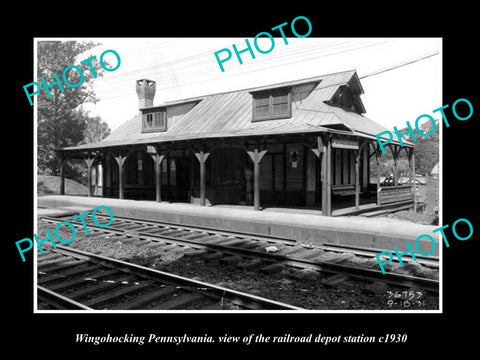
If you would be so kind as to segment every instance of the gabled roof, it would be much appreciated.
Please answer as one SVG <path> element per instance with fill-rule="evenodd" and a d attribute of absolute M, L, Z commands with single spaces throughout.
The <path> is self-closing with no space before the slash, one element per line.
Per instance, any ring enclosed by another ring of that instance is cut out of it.
<path fill-rule="evenodd" d="M 331 103 L 331 100 L 341 87 L 347 85 L 356 95 L 361 109 L 364 109 L 359 96 L 364 92 L 355 70 L 332 74 L 248 89 L 215 94 L 157 105 L 151 108 L 167 108 L 167 131 L 163 132 L 142 133 L 142 118 L 141 114 L 126 122 L 99 143 L 66 148 L 63 150 L 89 149 L 127 145 L 208 138 L 269 135 L 287 133 L 332 132 L 371 138 L 375 138 L 376 134 L 387 129 L 357 112 L 342 108 Z M 289 87 L 292 92 L 292 114 L 291 118 L 252 122 L 252 92 L 282 87 Z"/>

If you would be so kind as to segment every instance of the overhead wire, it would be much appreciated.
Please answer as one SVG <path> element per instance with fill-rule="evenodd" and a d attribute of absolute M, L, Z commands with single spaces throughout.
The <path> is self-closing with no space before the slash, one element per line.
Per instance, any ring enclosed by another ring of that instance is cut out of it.
<path fill-rule="evenodd" d="M 300 63 L 314 59 L 362 49 L 383 44 L 386 42 L 382 41 L 383 42 L 365 43 L 355 45 L 350 42 L 324 44 L 314 47 L 314 50 L 306 48 L 301 50 L 301 53 L 308 55 L 298 59 L 300 49 L 293 50 L 287 49 L 284 54 L 275 59 L 273 63 L 270 61 L 267 66 L 253 62 L 249 64 L 248 70 L 240 71 L 244 69 L 239 67 L 229 75 L 229 79 L 268 69 L 276 68 L 296 63 Z M 369 78 L 425 60 L 440 54 L 439 50 L 380 69 L 375 70 L 363 75 L 358 74 L 359 79 Z M 181 86 L 183 87 L 201 83 L 207 80 L 203 78 L 214 71 L 205 71 L 201 73 L 202 78 L 194 74 L 189 74 L 188 69 L 180 68 L 174 75 L 178 76 L 181 80 Z M 184 63 L 182 67 L 187 67 L 192 61 L 196 61 L 203 56 L 213 53 L 209 51 L 200 54 L 196 54 L 177 60 L 171 60 L 164 63 L 173 65 L 179 61 Z M 127 97 L 131 97 L 134 90 L 132 86 L 132 90 L 122 91 L 113 95 L 102 97 L 102 99 L 117 99 Z M 139 69 L 129 73 L 125 76 L 123 81 L 115 82 L 119 86 L 123 83 L 130 82 L 138 73 L 143 73 L 143 69 Z M 175 79 L 162 82 L 161 90 L 163 91 L 177 87 Z M 322 88 L 339 85 L 340 83 L 328 85 Z M 200 64 L 202 69 L 209 66 L 204 64 Z M 319 56 L 319 53 L 323 51 L 328 51 Z M 318 111 L 311 109 L 303 109 L 301 110 Z M 159 65 L 151 65 L 152 68 Z M 215 73 L 220 70 L 215 69 Z M 293 63 L 292 58 L 296 60 Z M 237 89 L 230 89 L 234 91 Z"/>
<path fill-rule="evenodd" d="M 127 77 L 130 80 L 138 75 L 147 73 L 151 70 L 171 65 L 175 65 L 175 71 L 178 72 L 178 76 L 183 78 L 182 73 L 183 70 L 192 71 L 192 67 L 188 62 L 200 59 L 207 55 L 213 56 L 213 51 L 207 51 L 187 57 L 164 62 L 157 62 L 152 65 L 126 73 L 118 75 L 115 80 L 109 82 L 109 84 L 113 84 L 124 81 Z M 301 56 L 304 53 L 313 53 L 318 50 L 322 51 L 327 47 L 332 47 L 332 45 L 328 44 L 320 47 L 313 47 L 309 46 L 303 49 L 294 48 L 290 50 L 286 48 L 288 52 L 284 54 L 277 55 L 274 61 L 290 57 L 292 58 Z M 195 69 L 198 73 L 198 65 L 205 67 L 210 67 L 210 63 L 207 62 L 195 65 Z M 209 73 L 218 73 L 218 69 L 216 67 L 213 71 L 209 71 Z M 250 64 L 254 66 L 259 62 Z M 194 75 L 190 75 L 189 78 L 196 76 Z M 339 45 L 333 44 L 334 47 Z M 281 51 L 285 49 L 280 49 Z"/>
<path fill-rule="evenodd" d="M 183 83 L 189 84 L 189 80 L 194 80 L 198 79 L 198 72 L 200 72 L 202 77 L 211 73 L 218 73 L 218 69 L 207 71 L 201 71 L 205 68 L 207 69 L 212 66 L 207 63 L 200 64 L 200 69 L 197 65 L 195 68 L 196 74 L 191 74 L 192 67 L 189 63 L 179 66 L 178 64 L 183 61 L 195 60 L 199 55 L 194 55 L 189 57 L 165 63 L 162 63 L 163 65 L 176 64 L 173 70 L 175 72 L 174 76 L 181 79 Z M 158 63 L 148 68 L 144 68 L 125 74 L 120 75 L 116 79 L 105 84 L 104 86 L 114 87 L 127 81 L 132 82 L 138 78 L 137 75 L 148 73 L 150 69 L 160 68 L 159 67 Z M 170 80 L 162 81 L 162 89 L 175 87 L 177 81 L 175 80 Z M 279 56 L 280 60 L 296 55 L 287 53 L 286 55 Z M 201 54 L 200 55 L 212 55 L 213 53 L 209 51 Z M 259 66 L 249 66 L 250 70 L 254 68 Z M 192 83 L 197 83 L 205 80 L 200 80 L 199 81 L 195 81 Z M 102 85 L 96 88 L 103 89 Z M 235 75 L 236 74 L 231 74 L 228 76 Z M 170 84 L 170 86 L 164 86 Z M 125 95 L 125 92 L 121 93 Z"/>
<path fill-rule="evenodd" d="M 305 53 L 310 54 L 315 54 L 315 52 L 323 51 L 329 48 L 333 49 L 347 45 L 354 41 L 350 40 L 346 43 L 334 44 L 329 43 L 318 46 L 312 46 L 309 44 L 300 47 L 289 48 L 285 46 L 284 48 L 279 50 L 273 62 L 284 59 L 293 58 L 297 59 Z M 150 66 L 135 70 L 125 74 L 119 75 L 117 78 L 121 81 L 120 77 L 126 77 L 142 73 L 146 73 L 150 70 L 159 68 L 161 66 L 176 65 L 175 70 L 181 71 L 183 67 L 191 71 L 190 64 L 182 64 L 182 63 L 203 58 L 206 55 L 213 55 L 213 51 L 207 51 L 184 58 L 177 59 L 166 62 L 158 62 Z M 258 66 L 259 62 L 248 64 L 252 67 Z M 364 47 L 356 45 L 351 49 L 353 50 Z M 213 72 L 217 73 L 219 69 L 215 68 Z M 208 63 L 204 63 L 203 66 L 208 65 Z M 348 48 L 344 50 L 349 50 Z"/>
<path fill-rule="evenodd" d="M 300 62 L 309 61 L 314 59 L 351 51 L 357 50 L 373 46 L 377 46 L 385 43 L 386 41 L 356 45 L 352 46 L 351 43 L 356 41 L 351 40 L 338 44 L 330 44 L 313 47 L 309 46 L 300 50 L 296 48 L 276 57 L 274 61 L 269 61 L 268 66 L 260 62 L 250 64 L 248 70 L 241 72 L 242 68 L 237 68 L 237 71 L 229 73 L 229 78 L 243 75 L 268 69 L 275 68 Z M 186 86 L 204 82 L 204 78 L 199 79 L 198 74 L 182 75 L 181 71 L 175 74 L 182 79 L 182 86 Z M 175 88 L 176 84 L 175 80 L 162 81 L 162 90 Z M 131 90 L 127 92 L 122 92 L 104 98 L 112 98 L 124 96 L 131 94 Z M 202 72 L 202 78 L 208 74 L 213 73 L 218 73 L 218 69 Z M 133 79 L 132 74 L 145 71 L 142 69 L 129 73 L 130 81 Z M 298 60 L 300 54 L 304 53 L 310 54 L 310 56 L 304 57 Z M 196 58 L 196 54 L 184 59 L 191 59 Z M 318 56 L 318 52 L 322 52 L 322 56 Z M 326 54 L 324 50 L 329 50 Z M 206 54 L 211 54 L 211 52 L 206 52 Z M 294 62 L 290 61 L 295 58 Z M 110 82 L 108 86 L 112 86 Z M 159 65 L 154 65 L 153 68 Z M 175 63 L 173 61 L 169 63 Z"/>
<path fill-rule="evenodd" d="M 425 55 L 422 56 L 411 60 L 408 60 L 399 64 L 394 65 L 386 68 L 375 71 L 372 72 L 358 77 L 361 79 L 368 77 L 374 76 L 389 71 L 408 65 L 415 63 L 420 61 L 434 56 L 439 54 L 439 51 L 436 51 L 436 52 Z"/>

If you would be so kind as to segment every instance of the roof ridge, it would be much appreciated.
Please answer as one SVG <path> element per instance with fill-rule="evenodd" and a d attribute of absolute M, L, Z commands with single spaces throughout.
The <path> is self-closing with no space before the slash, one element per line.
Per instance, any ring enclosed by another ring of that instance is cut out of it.
<path fill-rule="evenodd" d="M 165 106 L 178 105 L 183 103 L 192 101 L 201 100 L 204 98 L 213 96 L 218 95 L 224 95 L 237 92 L 242 92 L 246 91 L 250 92 L 262 89 L 274 88 L 283 86 L 294 85 L 299 85 L 320 80 L 323 78 L 345 73 L 352 72 L 352 75 L 356 73 L 356 69 L 352 69 L 350 70 L 340 71 L 323 75 L 319 75 L 307 78 L 292 80 L 269 84 L 233 90 L 222 92 L 205 94 L 187 98 L 168 101 L 152 106 L 151 108 L 161 107 Z M 333 84 L 330 86 L 339 85 L 337 84 Z"/>

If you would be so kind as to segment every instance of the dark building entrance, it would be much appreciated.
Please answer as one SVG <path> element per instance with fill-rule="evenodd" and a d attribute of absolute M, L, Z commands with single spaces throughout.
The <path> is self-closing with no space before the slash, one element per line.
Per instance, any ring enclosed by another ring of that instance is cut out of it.
<path fill-rule="evenodd" d="M 207 189 L 207 197 L 212 204 L 251 204 L 253 197 L 249 196 L 253 191 L 253 186 L 252 165 L 244 148 L 216 148 L 212 153 L 210 158 L 207 162 L 207 170 L 210 166 L 210 183 Z"/>
<path fill-rule="evenodd" d="M 190 192 L 191 162 L 189 158 L 183 157 L 182 158 L 170 159 L 170 167 L 171 179 L 173 183 L 170 187 L 170 197 L 171 201 L 184 202 L 190 202 Z"/>

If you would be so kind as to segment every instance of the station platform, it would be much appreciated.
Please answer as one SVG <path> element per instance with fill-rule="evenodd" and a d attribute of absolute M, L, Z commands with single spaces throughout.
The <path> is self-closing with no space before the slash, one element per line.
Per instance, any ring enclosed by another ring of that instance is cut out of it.
<path fill-rule="evenodd" d="M 319 210 L 280 208 L 268 208 L 258 211 L 248 206 L 202 206 L 184 203 L 174 203 L 104 198 L 61 195 L 50 195 L 37 198 L 37 215 L 51 215 L 62 213 L 72 215 L 90 211 L 101 205 L 109 207 L 114 216 L 154 221 L 161 221 L 184 225 L 197 226 L 260 235 L 264 235 L 292 239 L 302 243 L 347 245 L 393 251 L 395 245 L 399 251 L 407 251 L 406 241 L 408 240 L 413 247 L 418 236 L 425 234 L 432 235 L 436 240 L 437 244 L 434 256 L 439 256 L 438 236 L 431 231 L 439 226 L 424 225 L 390 218 L 368 218 L 360 216 L 343 216 L 331 217 L 321 216 Z M 433 245 L 425 236 L 419 242 L 419 248 L 425 253 L 430 253 Z"/>

